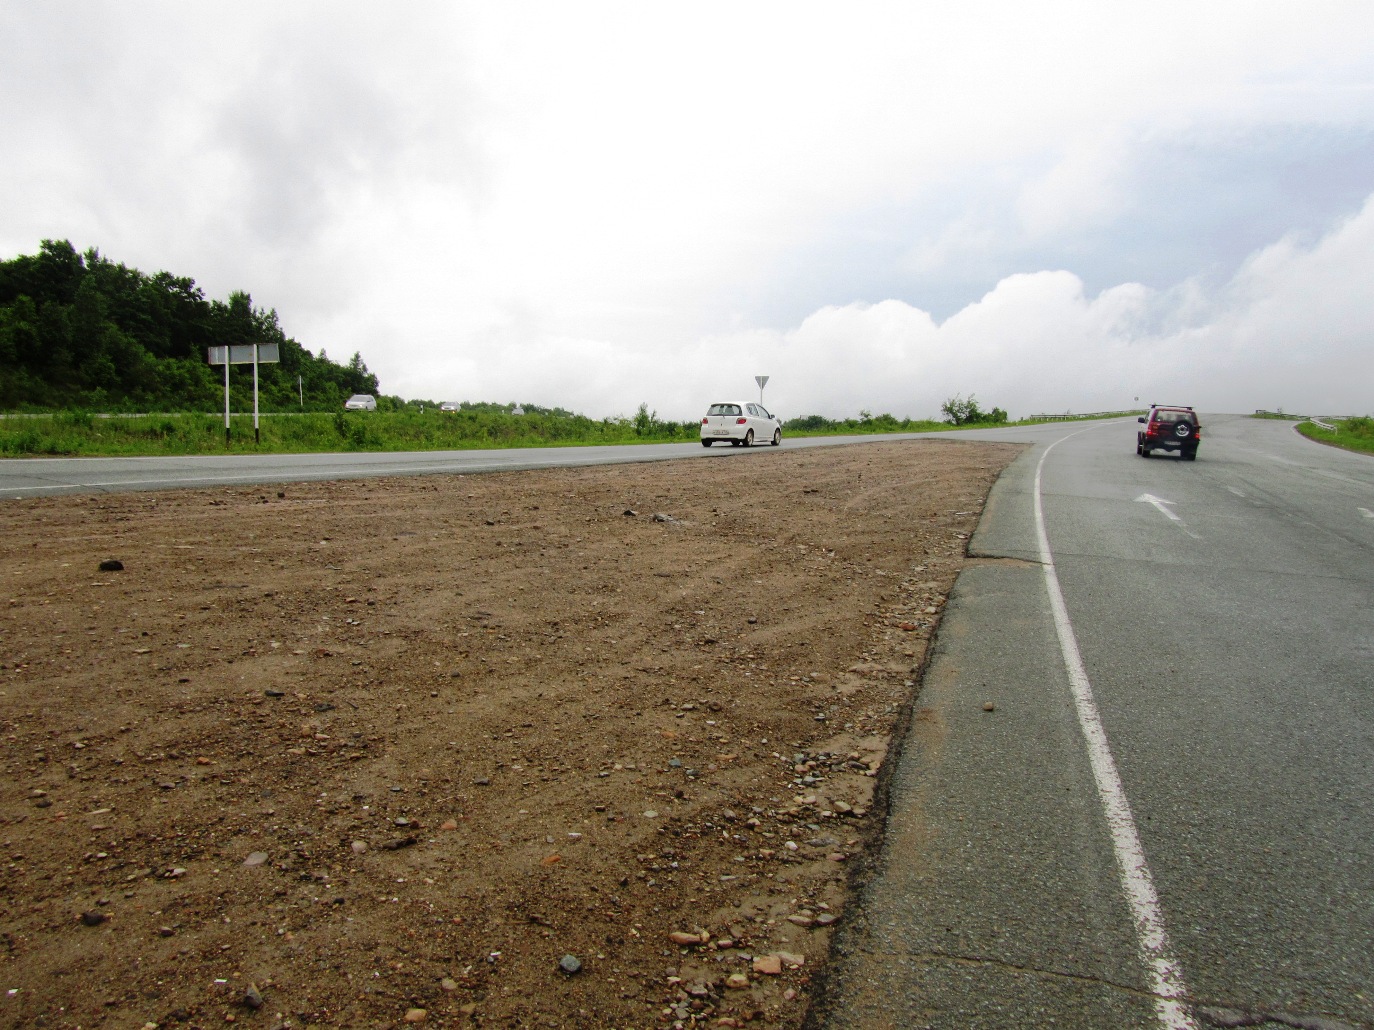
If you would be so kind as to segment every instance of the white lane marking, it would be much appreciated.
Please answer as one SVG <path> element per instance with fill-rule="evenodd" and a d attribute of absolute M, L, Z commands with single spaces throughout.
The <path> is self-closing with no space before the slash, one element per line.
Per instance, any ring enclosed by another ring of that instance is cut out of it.
<path fill-rule="evenodd" d="M 1363 517 L 1374 519 L 1374 511 L 1361 507 L 1357 509 Z"/>
<path fill-rule="evenodd" d="M 1233 486 L 1228 486 L 1227 489 L 1231 492 L 1238 497 L 1244 498 L 1246 495 L 1239 489 Z"/>
<path fill-rule="evenodd" d="M 1148 493 L 1145 493 L 1135 499 L 1138 502 L 1148 503 L 1152 505 L 1169 518 L 1176 522 L 1182 522 L 1181 518 L 1165 506 L 1173 504 L 1174 502 L 1156 497 Z"/>
<path fill-rule="evenodd" d="M 1076 433 L 1049 444 L 1037 464 L 1034 487 L 1034 511 L 1039 550 L 1056 629 L 1082 734 L 1085 740 L 1098 792 L 1110 830 L 1121 883 L 1135 923 L 1138 949 L 1147 969 L 1150 990 L 1154 996 L 1157 1020 L 1167 1030 L 1199 1030 L 1185 1005 L 1187 990 L 1181 968 L 1170 952 L 1162 911 L 1142 846 L 1096 705 L 1059 583 L 1045 527 L 1042 498 L 1042 471 L 1050 450 Z"/>

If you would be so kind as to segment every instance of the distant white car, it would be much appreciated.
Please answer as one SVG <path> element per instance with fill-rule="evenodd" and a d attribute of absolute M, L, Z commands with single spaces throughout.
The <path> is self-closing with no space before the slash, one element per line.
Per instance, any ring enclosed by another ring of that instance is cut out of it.
<path fill-rule="evenodd" d="M 461 410 L 461 406 L 459 402 L 444 402 L 440 404 L 439 409 L 442 412 L 457 412 Z"/>
<path fill-rule="evenodd" d="M 707 414 L 702 418 L 700 431 L 702 446 L 708 447 L 718 440 L 727 440 L 734 446 L 751 446 L 756 442 L 766 440 L 774 446 L 780 445 L 782 424 L 780 419 L 769 412 L 760 404 L 752 402 L 722 402 L 710 405 Z"/>
<path fill-rule="evenodd" d="M 375 396 L 365 394 L 357 394 L 350 397 L 345 403 L 345 410 L 366 410 L 373 411 L 378 407 Z"/>

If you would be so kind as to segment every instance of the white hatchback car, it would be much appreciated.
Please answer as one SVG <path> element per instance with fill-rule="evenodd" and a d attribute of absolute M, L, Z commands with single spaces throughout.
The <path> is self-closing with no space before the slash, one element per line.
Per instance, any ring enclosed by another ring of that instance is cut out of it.
<path fill-rule="evenodd" d="M 377 404 L 375 397 L 368 394 L 357 394 L 350 397 L 345 403 L 345 410 L 376 410 Z"/>
<path fill-rule="evenodd" d="M 718 440 L 727 440 L 734 446 L 751 446 L 757 441 L 766 440 L 774 446 L 779 446 L 782 436 L 782 421 L 759 404 L 751 402 L 722 402 L 711 405 L 700 423 L 701 442 L 704 447 L 708 447 Z"/>

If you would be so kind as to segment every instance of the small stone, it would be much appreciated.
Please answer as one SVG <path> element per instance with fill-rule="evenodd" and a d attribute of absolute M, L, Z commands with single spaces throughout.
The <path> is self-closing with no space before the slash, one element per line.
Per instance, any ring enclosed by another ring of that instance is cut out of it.
<path fill-rule="evenodd" d="M 368 850 L 368 846 L 366 842 L 361 840 L 356 840 L 351 843 L 351 850 L 356 854 L 360 855 L 364 853 Z"/>
<path fill-rule="evenodd" d="M 441 824 L 440 829 L 450 831 L 458 829 L 458 822 L 453 819 L 448 819 Z"/>
<path fill-rule="evenodd" d="M 814 921 L 816 925 L 824 927 L 832 925 L 840 919 L 836 914 L 827 912 L 816 916 Z"/>
<path fill-rule="evenodd" d="M 568 975 L 578 974 L 582 968 L 582 963 L 575 955 L 567 954 L 562 957 L 560 961 L 559 966 L 562 972 Z"/>
<path fill-rule="evenodd" d="M 440 980 L 440 989 L 447 993 L 452 993 L 457 991 L 459 986 L 457 982 L 451 978 L 447 977 Z"/>
<path fill-rule="evenodd" d="M 984 703 L 983 707 L 983 711 L 987 712 L 991 712 L 995 711 L 995 704 L 990 701 Z"/>
<path fill-rule="evenodd" d="M 267 863 L 269 855 L 266 852 L 252 852 L 245 860 L 243 864 L 246 867 L 257 867 Z"/>
<path fill-rule="evenodd" d="M 125 570 L 122 562 L 116 559 L 107 559 L 100 562 L 98 568 L 102 572 L 116 572 Z"/>
<path fill-rule="evenodd" d="M 486 777 L 479 777 L 473 781 L 476 786 L 486 786 L 490 785 L 490 778 Z"/>
<path fill-rule="evenodd" d="M 787 921 L 795 925 L 802 927 L 811 927 L 815 921 L 812 917 L 799 914 L 786 916 Z"/>
<path fill-rule="evenodd" d="M 250 983 L 245 992 L 243 1000 L 244 1005 L 251 1009 L 256 1010 L 260 1009 L 264 1003 L 264 998 L 256 984 Z"/>
<path fill-rule="evenodd" d="M 675 943 L 682 946 L 692 946 L 707 943 L 710 938 L 707 932 L 692 933 L 681 931 L 673 931 L 668 934 L 669 939 Z"/>
<path fill-rule="evenodd" d="M 782 971 L 782 959 L 776 954 L 757 955 L 753 960 L 752 968 L 757 973 L 768 975 L 780 975 Z"/>
<path fill-rule="evenodd" d="M 782 951 L 777 952 L 778 957 L 787 967 L 799 967 L 803 965 L 805 960 L 803 955 L 797 953 L 793 953 Z"/>
<path fill-rule="evenodd" d="M 784 1000 L 789 1001 L 794 1000 L 797 996 L 796 990 L 792 988 L 788 988 L 783 993 Z"/>
<path fill-rule="evenodd" d="M 82 914 L 80 918 L 82 923 L 87 926 L 98 926 L 106 922 L 108 917 L 105 913 L 94 910 L 90 910 Z"/>
<path fill-rule="evenodd" d="M 159 935 L 165 938 L 175 936 L 175 930 L 169 926 L 161 926 L 158 931 Z"/>
<path fill-rule="evenodd" d="M 626 509 L 622 514 L 627 517 L 632 517 L 637 516 L 637 512 L 632 509 Z"/>
<path fill-rule="evenodd" d="M 670 768 L 679 768 L 683 765 L 681 759 L 675 757 L 669 760 L 668 764 Z"/>
<path fill-rule="evenodd" d="M 280 690 L 271 689 L 264 690 L 264 696 L 271 698 L 279 698 L 285 696 L 285 692 Z"/>
<path fill-rule="evenodd" d="M 725 981 L 725 986 L 730 989 L 740 989 L 747 988 L 750 982 L 748 976 L 742 973 L 733 973 Z"/>
<path fill-rule="evenodd" d="M 647 810 L 643 813 L 643 817 L 647 819 L 654 819 L 658 817 L 658 813 L 654 810 Z"/>
<path fill-rule="evenodd" d="M 846 802 L 842 801 L 837 801 L 833 803 L 833 810 L 842 815 L 852 814 L 853 810 L 852 806 Z"/>
<path fill-rule="evenodd" d="M 407 1010 L 404 1016 L 404 1022 L 409 1023 L 424 1023 L 427 1019 L 427 1010 L 420 1008 L 412 1008 Z"/>

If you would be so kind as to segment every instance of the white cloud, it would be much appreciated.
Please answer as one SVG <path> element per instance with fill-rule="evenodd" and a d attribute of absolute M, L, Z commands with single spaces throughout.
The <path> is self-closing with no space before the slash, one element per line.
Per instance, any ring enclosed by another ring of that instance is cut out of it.
<path fill-rule="evenodd" d="M 1337 144 L 1374 135 L 1374 11 L 1365 0 L 1319 0 L 1301 5 L 1165 0 L 1130 8 L 1087 0 L 977 0 L 957 5 L 649 4 L 239 3 L 232 16 L 186 3 L 131 2 L 114 9 L 0 1 L 0 30 L 17 44 L 0 70 L 0 111 L 7 126 L 0 252 L 33 253 L 42 237 L 64 237 L 141 268 L 195 276 L 213 297 L 246 288 L 307 346 L 341 357 L 360 350 L 389 393 L 436 398 L 518 398 L 612 414 L 646 401 L 666 415 L 691 418 L 707 396 L 745 391 L 761 371 L 786 412 L 930 414 L 953 391 L 1017 409 L 1111 406 L 1194 368 L 1161 360 L 1150 341 L 1177 331 L 1219 361 L 1239 360 L 1237 339 L 1264 343 L 1241 367 L 1209 366 L 1208 391 L 1241 407 L 1292 383 L 1293 351 L 1270 341 L 1280 324 L 1304 344 L 1308 368 L 1351 360 L 1350 341 L 1367 326 L 1356 296 L 1331 291 L 1369 270 L 1358 242 L 1299 245 L 1353 199 L 1251 189 L 1257 176 L 1283 182 L 1317 129 L 1336 134 L 1313 158 L 1356 161 L 1342 181 L 1360 182 L 1372 147 Z M 1227 197 L 1256 197 L 1205 229 L 1150 206 L 1162 193 L 1148 155 L 1189 140 L 1204 171 L 1183 182 L 1198 210 L 1227 210 Z M 1250 131 L 1278 138 L 1258 171 L 1233 158 Z M 1297 234 L 1235 271 L 1236 256 L 1291 232 Z M 1236 231 L 1262 203 L 1266 236 Z M 1338 297 L 1343 322 L 1323 329 L 1333 313 L 1312 296 Z M 1156 287 L 1101 287 L 1138 278 Z"/>

